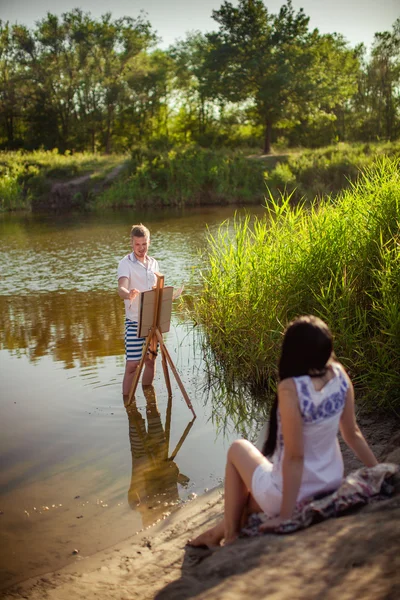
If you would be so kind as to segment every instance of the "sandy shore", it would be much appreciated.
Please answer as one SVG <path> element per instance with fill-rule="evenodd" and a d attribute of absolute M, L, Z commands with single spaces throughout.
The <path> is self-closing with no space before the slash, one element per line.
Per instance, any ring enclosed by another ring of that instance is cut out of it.
<path fill-rule="evenodd" d="M 283 600 L 319 598 L 329 599 L 397 600 L 400 596 L 400 483 L 396 494 L 389 499 L 373 503 L 349 515 L 336 519 L 331 519 L 290 535 L 268 535 L 240 539 L 234 544 L 212 550 L 204 550 L 185 547 L 187 539 L 215 523 L 223 512 L 223 488 L 216 488 L 190 502 L 156 525 L 106 550 L 89 557 L 77 555 L 76 562 L 58 571 L 34 578 L 12 588 L 1 595 L 2 600 L 77 600 L 124 600 L 141 599 L 174 600 L 187 598 L 237 600 L 244 598 Z M 400 434 L 396 434 L 380 453 L 381 461 L 400 463 Z"/>
<path fill-rule="evenodd" d="M 6 592 L 0 597 L 4 600 L 17 598 L 71 600 L 71 598 L 103 599 L 153 598 L 156 592 L 179 577 L 181 569 L 181 562 L 186 552 L 185 544 L 192 531 L 201 530 L 220 516 L 223 508 L 223 490 L 219 486 L 190 502 L 163 521 L 108 549 L 88 557 L 77 555 L 75 564 L 71 564 L 58 571 L 30 579 Z M 204 551 L 199 553 L 204 556 Z"/>
<path fill-rule="evenodd" d="M 174 513 L 169 519 L 107 550 L 90 557 L 77 557 L 77 562 L 59 571 L 27 581 L 2 596 L 4 600 L 18 599 L 41 600 L 101 599 L 114 600 L 142 599 L 173 600 L 189 598 L 220 598 L 227 599 L 258 598 L 291 599 L 328 598 L 355 599 L 387 600 L 400 598 L 400 496 L 371 505 L 353 515 L 326 521 L 307 529 L 288 536 L 266 535 L 255 538 L 240 539 L 234 545 L 213 550 L 198 550 L 185 547 L 187 538 L 215 522 L 221 513 L 223 502 L 221 489 L 217 488 Z"/>

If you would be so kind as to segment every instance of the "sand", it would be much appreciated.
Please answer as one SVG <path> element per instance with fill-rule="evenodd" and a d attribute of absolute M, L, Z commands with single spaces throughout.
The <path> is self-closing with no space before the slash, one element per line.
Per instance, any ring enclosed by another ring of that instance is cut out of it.
<path fill-rule="evenodd" d="M 371 504 L 351 514 L 335 519 L 331 519 L 290 535 L 269 535 L 240 539 L 233 545 L 212 550 L 193 549 L 185 546 L 187 540 L 216 522 L 223 510 L 223 490 L 216 488 L 189 503 L 158 524 L 106 550 L 89 557 L 76 554 L 76 562 L 58 571 L 31 579 L 3 593 L 1 599 L 56 600 L 115 600 L 141 599 L 174 600 L 187 598 L 237 600 L 244 598 L 266 598 L 275 600 L 320 598 L 329 599 L 397 600 L 400 596 L 400 487 L 390 499 Z M 380 457 L 387 462 L 400 462 L 400 435 L 396 434 L 386 446 Z"/>

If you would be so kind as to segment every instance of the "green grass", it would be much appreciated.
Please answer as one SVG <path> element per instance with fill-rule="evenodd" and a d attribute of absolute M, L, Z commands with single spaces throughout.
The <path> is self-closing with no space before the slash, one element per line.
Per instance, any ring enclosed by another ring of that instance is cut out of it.
<path fill-rule="evenodd" d="M 179 205 L 235 203 L 248 203 L 261 202 L 265 194 L 264 171 L 263 166 L 253 161 L 249 161 L 241 151 L 234 152 L 202 149 L 197 147 L 190 146 L 159 153 L 149 151 L 137 152 L 133 154 L 130 172 L 103 193 L 96 202 L 96 207 L 113 206 L 143 206 L 147 204 L 170 205 Z"/>
<path fill-rule="evenodd" d="M 191 145 L 160 152 L 153 149 L 137 148 L 133 150 L 127 168 L 102 192 L 90 193 L 90 202 L 84 202 L 84 208 L 100 209 L 114 207 L 177 206 L 203 204 L 261 204 L 268 193 L 276 200 L 283 194 L 290 194 L 292 204 L 306 200 L 309 204 L 315 199 L 330 196 L 333 200 L 343 189 L 349 189 L 359 176 L 361 171 L 372 165 L 381 155 L 400 157 L 400 143 L 354 144 L 339 144 L 315 150 L 291 150 L 285 153 L 266 156 L 255 155 L 247 148 L 235 150 L 210 150 Z M 36 151 L 31 153 L 16 152 L 10 153 L 0 153 L 0 211 L 29 209 L 38 197 L 45 197 L 54 181 L 64 181 L 90 173 L 94 184 L 101 181 L 110 169 L 126 160 L 127 156 L 83 153 L 61 155 L 57 152 Z"/>
<path fill-rule="evenodd" d="M 310 201 L 330 195 L 335 195 L 339 192 L 350 187 L 362 171 L 369 167 L 378 159 L 383 156 L 400 157 L 400 143 L 386 143 L 354 144 L 342 143 L 314 150 L 293 150 L 285 154 L 262 157 L 267 171 L 266 176 L 266 183 L 273 196 L 278 197 L 281 193 L 292 194 L 292 200 L 298 200 L 306 199 Z"/>
<path fill-rule="evenodd" d="M 290 196 L 283 196 L 279 202 L 270 199 L 263 218 L 236 219 L 234 224 L 223 224 L 215 237 L 209 236 L 209 251 L 200 294 L 195 298 L 192 316 L 203 325 L 211 370 L 210 379 L 221 381 L 233 407 L 243 418 L 254 409 L 248 399 L 254 395 L 265 402 L 266 394 L 275 388 L 276 366 L 284 325 L 299 314 L 315 314 L 326 320 L 334 332 L 336 353 L 349 370 L 366 407 L 388 409 L 400 414 L 400 189 L 399 160 L 383 157 L 333 202 L 330 198 L 307 206 L 302 204 L 292 205 Z"/>
<path fill-rule="evenodd" d="M 0 152 L 0 211 L 18 210 L 22 209 L 30 210 L 33 197 L 46 192 L 54 182 L 68 180 L 90 173 L 94 180 L 98 180 L 106 176 L 109 171 L 125 160 L 127 156 L 117 155 L 100 155 L 88 153 L 59 154 L 57 150 L 51 151 L 43 151 L 39 150 L 34 152 Z"/>
<path fill-rule="evenodd" d="M 248 148 L 236 150 L 208 150 L 195 146 L 178 147 L 169 151 L 159 152 L 149 149 L 137 149 L 133 152 L 129 171 L 95 200 L 96 208 L 109 207 L 159 205 L 180 205 L 238 203 L 256 204 L 261 202 L 268 192 L 276 199 L 282 194 L 291 194 L 292 203 L 304 200 L 310 201 L 329 195 L 333 197 L 357 180 L 361 170 L 373 164 L 379 156 L 387 155 L 400 156 L 400 144 L 340 144 L 316 150 L 294 150 L 278 155 L 263 156 L 251 154 Z"/>

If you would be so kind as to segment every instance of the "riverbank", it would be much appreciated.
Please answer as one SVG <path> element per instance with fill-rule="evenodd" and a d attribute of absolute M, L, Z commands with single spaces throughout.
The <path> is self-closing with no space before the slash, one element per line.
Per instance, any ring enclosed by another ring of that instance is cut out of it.
<path fill-rule="evenodd" d="M 271 197 L 279 202 L 285 197 L 290 196 L 292 204 L 305 200 L 309 202 L 329 196 L 334 197 L 357 181 L 359 175 L 383 156 L 398 157 L 400 153 L 400 145 L 396 143 L 355 144 L 339 143 L 334 145 L 311 150 L 302 148 L 275 151 L 268 155 L 254 154 L 254 149 L 245 148 L 229 149 L 207 149 L 195 145 L 179 146 L 168 151 L 158 152 L 146 148 L 133 153 L 129 168 L 121 178 L 96 199 L 96 208 L 132 206 L 141 207 L 150 205 L 173 206 L 238 204 L 266 204 Z"/>
<path fill-rule="evenodd" d="M 278 150 L 268 155 L 254 154 L 254 148 L 221 149 L 200 147 L 194 144 L 182 145 L 163 151 L 142 147 L 132 149 L 129 155 L 106 155 L 83 153 L 60 155 L 58 151 L 12 152 L 0 152 L 0 211 L 30 210 L 37 211 L 71 211 L 129 207 L 143 209 L 150 206 L 237 205 L 262 205 L 271 197 L 276 200 L 289 195 L 292 203 L 304 200 L 310 201 L 328 196 L 334 197 L 357 181 L 358 175 L 384 156 L 398 157 L 400 152 L 399 142 L 383 143 L 353 144 L 341 143 L 312 150 L 303 148 Z"/>
<path fill-rule="evenodd" d="M 165 600 L 192 598 L 210 599 L 273 598 L 277 600 L 316 598 L 322 596 L 332 600 L 340 594 L 343 599 L 361 598 L 375 600 L 397 598 L 400 591 L 400 494 L 396 493 L 390 499 L 371 504 L 354 513 L 338 519 L 331 519 L 288 536 L 267 535 L 239 540 L 233 545 L 212 550 L 185 548 L 187 539 L 215 523 L 223 511 L 222 488 L 216 488 L 189 503 L 162 522 L 104 551 L 88 557 L 76 553 L 76 562 L 56 572 L 31 579 L 3 593 L 2 600 L 67 600 L 81 598 L 89 600 L 123 600 L 135 598 Z M 400 463 L 400 443 L 399 422 L 371 416 L 360 419 L 363 430 L 380 461 Z M 356 469 L 359 465 L 345 453 L 346 471 Z"/>
<path fill-rule="evenodd" d="M 125 168 L 128 156 L 120 154 L 104 155 L 93 153 L 72 153 L 60 154 L 56 149 L 51 151 L 38 150 L 31 152 L 0 152 L 0 212 L 24 210 L 63 210 L 82 209 L 87 208 L 88 201 L 105 190 L 120 173 Z"/>

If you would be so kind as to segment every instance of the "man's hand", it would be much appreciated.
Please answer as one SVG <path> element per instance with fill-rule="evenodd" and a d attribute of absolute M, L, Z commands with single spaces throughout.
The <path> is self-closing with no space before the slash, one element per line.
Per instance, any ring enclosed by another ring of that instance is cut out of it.
<path fill-rule="evenodd" d="M 129 307 L 130 309 L 133 301 L 138 295 L 140 293 L 139 290 L 135 289 L 131 289 L 129 292 L 129 299 L 130 303 Z"/>

